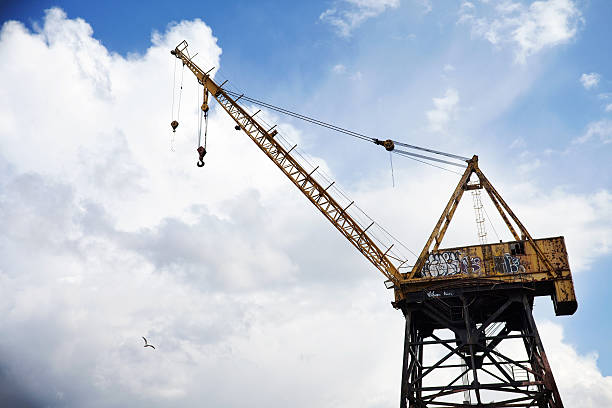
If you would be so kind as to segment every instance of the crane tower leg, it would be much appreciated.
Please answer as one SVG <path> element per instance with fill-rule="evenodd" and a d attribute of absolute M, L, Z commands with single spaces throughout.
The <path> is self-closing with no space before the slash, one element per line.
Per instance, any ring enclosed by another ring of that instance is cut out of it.
<path fill-rule="evenodd" d="M 532 314 L 533 292 L 528 288 L 518 286 L 510 290 L 475 291 L 469 288 L 426 292 L 422 299 L 406 299 L 401 307 L 406 319 L 400 402 L 400 408 L 467 407 L 473 406 L 490 408 L 507 407 L 564 408 Z"/>

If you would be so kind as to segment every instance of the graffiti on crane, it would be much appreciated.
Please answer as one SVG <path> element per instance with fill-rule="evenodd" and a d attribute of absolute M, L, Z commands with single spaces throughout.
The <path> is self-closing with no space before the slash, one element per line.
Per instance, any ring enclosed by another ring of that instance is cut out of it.
<path fill-rule="evenodd" d="M 481 257 L 465 255 L 460 251 L 446 251 L 444 252 L 430 254 L 422 270 L 422 275 L 426 277 L 435 277 L 450 276 L 460 274 L 479 274 L 484 272 Z M 497 256 L 493 257 L 495 267 L 494 272 L 502 274 L 518 274 L 525 273 L 525 268 L 520 262 L 518 257 L 506 253 L 502 256 Z"/>
<path fill-rule="evenodd" d="M 525 266 L 521 265 L 518 257 L 506 253 L 502 256 L 494 257 L 495 266 L 495 270 L 497 273 L 508 274 L 525 273 Z"/>
<path fill-rule="evenodd" d="M 455 296 L 455 292 L 454 291 L 450 291 L 445 290 L 441 291 L 427 291 L 426 294 L 429 298 L 436 298 L 446 296 Z"/>
<path fill-rule="evenodd" d="M 432 277 L 448 276 L 460 274 L 480 273 L 481 269 L 481 258 L 476 256 L 463 255 L 460 251 L 444 251 L 446 252 L 435 253 L 431 253 L 426 261 L 422 271 L 423 276 Z"/>

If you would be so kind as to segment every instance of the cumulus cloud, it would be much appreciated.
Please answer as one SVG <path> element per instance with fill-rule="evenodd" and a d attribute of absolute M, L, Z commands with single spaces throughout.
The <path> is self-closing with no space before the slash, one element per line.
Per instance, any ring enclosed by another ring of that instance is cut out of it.
<path fill-rule="evenodd" d="M 433 98 L 433 102 L 435 109 L 427 111 L 426 113 L 429 123 L 430 130 L 436 132 L 445 132 L 450 121 L 455 118 L 458 110 L 459 98 L 458 91 L 449 87 L 442 98 Z"/>
<path fill-rule="evenodd" d="M 389 8 L 397 8 L 399 5 L 399 0 L 341 0 L 337 2 L 335 7 L 326 10 L 320 14 L 319 19 L 331 25 L 335 28 L 338 35 L 346 38 L 351 36 L 352 32 L 364 22 L 381 14 Z"/>
<path fill-rule="evenodd" d="M 543 322 L 540 326 L 541 335 L 553 372 L 556 382 L 562 396 L 564 405 L 571 406 L 602 407 L 612 404 L 612 377 L 602 375 L 597 366 L 597 353 L 592 353 L 585 355 L 580 355 L 575 348 L 564 342 L 564 335 L 562 327 L 551 322 Z"/>
<path fill-rule="evenodd" d="M 262 406 L 291 403 L 306 406 L 332 404 L 339 392 L 354 403 L 395 394 L 395 374 L 379 365 L 381 337 L 373 334 L 370 351 L 365 340 L 346 348 L 357 332 L 377 333 L 376 324 L 401 328 L 401 318 L 391 310 L 383 282 L 310 205 L 246 137 L 237 139 L 230 119 L 217 105 L 210 116 L 207 166 L 201 170 L 195 167 L 196 106 L 184 102 L 196 100 L 195 80 L 183 90 L 184 105 L 174 152 L 169 149 L 173 61 L 168 51 L 184 38 L 197 45 L 199 65 L 218 66 L 220 51 L 209 27 L 200 20 L 179 22 L 152 36 L 153 45 L 142 55 L 121 56 L 108 52 L 92 35 L 92 29 L 84 20 L 68 18 L 60 9 L 50 9 L 36 33 L 17 22 L 5 22 L 0 33 L 0 54 L 30 62 L 17 67 L 9 63 L 0 69 L 5 78 L 0 105 L 0 277 L 1 299 L 0 379 L 13 391 L 0 390 L 3 402 L 50 406 L 194 406 L 204 401 L 214 406 L 240 406 L 246 399 Z M 329 387 L 347 367 L 364 374 L 361 379 Z M 371 374 L 389 379 L 355 394 L 354 384 L 367 384 Z M 362 300 L 336 303 L 338 293 L 347 290 Z M 152 354 L 142 347 L 142 334 L 158 347 Z M 378 316 L 360 313 L 373 308 L 385 311 Z M 229 384 L 239 384 L 244 393 L 233 393 Z M 329 242 L 313 253 L 312 242 Z M 389 354 L 386 359 L 394 367 L 399 357 Z M 400 337 L 387 337 L 395 350 Z M 358 358 L 364 351 L 377 359 Z M 296 375 L 285 375 L 288 363 Z M 341 267 L 329 260 L 343 258 Z M 279 389 L 292 390 L 279 396 Z"/>
<path fill-rule="evenodd" d="M 597 73 L 588 73 L 590 74 L 583 73 L 580 78 L 580 81 L 586 90 L 591 89 L 595 87 L 599 84 L 600 79 L 600 75 Z"/>
<path fill-rule="evenodd" d="M 561 235 L 565 236 L 568 247 L 568 252 L 572 254 L 572 268 L 575 273 L 583 273 L 589 270 L 592 264 L 601 256 L 609 254 L 612 250 L 612 201 L 612 195 L 608 190 L 603 190 L 584 195 L 573 193 L 564 188 L 559 187 L 545 193 L 535 190 L 531 187 L 524 185 L 515 187 L 515 193 L 521 196 L 524 201 L 516 210 L 524 219 L 523 223 L 529 223 L 531 231 L 538 231 L 545 236 Z M 572 214 L 572 217 L 567 217 L 562 224 L 547 217 L 538 217 L 537 212 L 552 214 Z M 514 202 L 518 201 L 519 197 L 515 195 Z"/>
<path fill-rule="evenodd" d="M 228 116 L 217 105 L 211 112 L 205 169 L 195 168 L 196 84 L 185 79 L 183 110 L 173 152 L 169 150 L 173 63 L 169 50 L 185 38 L 200 51 L 196 62 L 204 67 L 219 66 L 221 51 L 210 28 L 200 20 L 179 22 L 152 36 L 152 46 L 141 55 L 120 56 L 105 49 L 84 20 L 68 18 L 60 9 L 49 10 L 41 27 L 34 33 L 18 22 L 5 22 L 0 33 L 0 57 L 29 63 L 0 65 L 4 85 L 0 90 L 0 273 L 0 395 L 2 404 L 75 407 L 164 407 L 205 405 L 239 407 L 247 400 L 255 406 L 391 406 L 397 402 L 403 326 L 402 316 L 388 305 L 391 297 L 375 270 L 342 239 L 246 137 L 238 137 Z M 575 271 L 584 272 L 596 255 L 609 252 L 611 198 L 606 190 L 591 196 L 541 192 L 499 186 L 525 215 L 525 222 L 541 233 L 566 233 Z M 434 175 L 417 177 L 398 171 L 398 177 L 411 181 L 393 201 L 376 173 L 354 188 L 358 203 L 381 212 L 385 225 L 395 225 L 410 247 L 417 249 L 441 210 L 431 203 L 444 203 L 457 180 Z M 433 120 L 446 124 L 459 102 L 458 92 L 449 89 L 443 98 L 434 98 Z M 596 391 L 610 382 L 591 363 L 587 385 Z M 564 367 L 581 367 L 586 357 L 570 353 Z M 565 231 L 559 231 L 558 213 L 583 213 L 564 224 Z M 156 351 L 142 348 L 143 334 L 157 347 Z M 457 242 L 458 231 L 449 229 L 447 242 Z M 420 191 L 431 200 L 412 200 L 414 191 Z M 405 213 L 420 215 L 404 223 Z M 464 238 L 471 225 L 458 229 Z M 611 405 L 603 393 L 600 406 Z M 283 124 L 296 139 L 300 133 Z"/>
<path fill-rule="evenodd" d="M 568 42 L 575 37 L 582 19 L 581 13 L 573 0 L 554 0 L 534 1 L 528 7 L 520 2 L 507 0 L 489 4 L 482 4 L 477 7 L 472 2 L 464 1 L 460 7 L 459 22 L 471 25 L 473 35 L 483 38 L 498 47 L 509 45 L 514 49 L 516 61 L 520 63 L 525 63 L 527 58 L 545 49 L 554 47 Z"/>

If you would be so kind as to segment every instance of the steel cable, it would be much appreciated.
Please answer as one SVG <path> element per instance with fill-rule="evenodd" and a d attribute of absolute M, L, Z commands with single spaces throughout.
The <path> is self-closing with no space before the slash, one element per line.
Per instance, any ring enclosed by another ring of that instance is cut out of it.
<path fill-rule="evenodd" d="M 234 97 L 238 97 L 254 104 L 304 121 L 360 139 L 378 144 L 378 139 L 335 125 L 304 115 L 261 101 L 228 89 L 224 89 L 225 92 Z M 462 156 L 426 148 L 392 140 L 394 144 L 412 149 L 423 151 L 448 157 L 462 161 L 470 160 Z M 414 155 L 423 159 L 428 160 L 436 161 L 460 167 L 464 167 L 465 165 L 442 160 L 427 156 L 407 152 L 400 150 L 394 149 L 394 151 L 405 153 L 405 155 Z"/>

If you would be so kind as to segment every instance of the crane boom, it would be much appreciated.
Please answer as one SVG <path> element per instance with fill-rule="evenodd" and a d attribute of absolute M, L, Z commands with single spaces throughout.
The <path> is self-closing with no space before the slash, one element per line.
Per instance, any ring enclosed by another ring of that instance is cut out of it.
<path fill-rule="evenodd" d="M 329 192 L 331 184 L 324 188 L 313 176 L 316 168 L 309 173 L 291 153 L 295 146 L 287 150 L 275 137 L 278 131 L 265 128 L 236 101 L 241 98 L 234 99 L 205 72 L 195 64 L 186 52 L 187 42 L 183 40 L 171 53 L 190 69 L 204 88 L 203 112 L 209 111 L 208 98 L 210 93 L 219 104 L 235 121 L 237 130 L 243 130 L 307 198 L 312 202 L 340 233 L 368 259 L 392 283 L 386 287 L 394 289 L 395 300 L 393 306 L 400 309 L 403 303 L 422 297 L 425 292 L 466 285 L 477 285 L 511 286 L 517 282 L 530 282 L 536 287 L 538 295 L 551 295 L 555 306 L 555 312 L 560 315 L 573 314 L 577 306 L 573 284 L 563 237 L 534 240 L 523 225 L 480 170 L 477 155 L 467 160 L 468 165 L 431 235 L 409 273 L 402 273 L 399 268 L 406 261 L 394 265 L 391 259 L 398 259 L 388 254 L 393 245 L 382 251 L 374 241 L 373 235 L 367 231 L 372 225 L 364 227 L 347 211 L 353 202 L 343 207 Z M 439 247 L 464 191 L 470 189 L 485 189 L 516 241 L 504 243 L 445 249 Z M 387 150 L 393 150 L 393 140 L 381 141 L 374 139 L 375 143 L 383 145 Z M 474 173 L 480 182 L 476 185 L 469 185 L 468 181 Z M 204 147 L 199 147 L 200 161 L 205 153 Z M 512 226 L 511 219 L 517 225 L 518 231 Z"/>
<path fill-rule="evenodd" d="M 303 167 L 291 154 L 291 149 L 287 151 L 274 137 L 277 132 L 269 132 L 256 120 L 250 115 L 214 81 L 211 77 L 194 63 L 185 53 L 187 45 L 185 40 L 170 52 L 191 70 L 205 90 L 205 98 L 202 110 L 208 110 L 207 98 L 208 91 L 236 123 L 294 184 L 322 213 L 343 236 L 354 246 L 389 280 L 398 288 L 402 277 L 400 273 L 385 253 L 376 244 L 368 233 L 366 228 L 362 228 L 354 218 L 346 212 L 348 207 L 342 207 L 328 191 L 329 186 L 324 187 L 312 177 L 312 172 L 306 171 Z"/>

